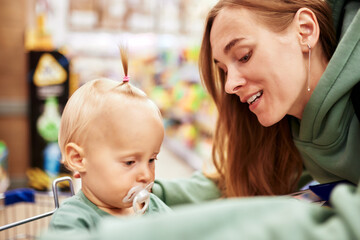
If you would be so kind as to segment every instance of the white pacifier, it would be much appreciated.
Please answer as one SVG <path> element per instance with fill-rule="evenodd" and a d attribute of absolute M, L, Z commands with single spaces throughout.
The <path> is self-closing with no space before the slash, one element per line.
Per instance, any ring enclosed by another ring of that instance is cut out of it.
<path fill-rule="evenodd" d="M 123 198 L 123 203 L 133 203 L 133 208 L 136 214 L 143 214 L 146 210 L 149 204 L 150 200 L 150 192 L 154 182 L 149 183 L 144 189 L 142 186 L 136 186 L 130 189 L 127 195 Z M 140 209 L 138 209 L 138 203 L 139 205 L 144 204 L 144 206 Z"/>

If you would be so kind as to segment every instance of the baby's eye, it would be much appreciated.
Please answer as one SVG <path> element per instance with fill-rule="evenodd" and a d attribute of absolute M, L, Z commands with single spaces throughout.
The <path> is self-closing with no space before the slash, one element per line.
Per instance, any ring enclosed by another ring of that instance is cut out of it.
<path fill-rule="evenodd" d="M 244 63 L 248 62 L 252 55 L 252 51 L 251 51 L 248 53 L 240 59 L 238 60 L 243 63 Z"/>
<path fill-rule="evenodd" d="M 134 164 L 136 162 L 134 161 L 127 161 L 124 163 L 128 166 L 130 166 Z"/>
<path fill-rule="evenodd" d="M 156 162 L 154 161 L 158 159 L 155 158 L 153 158 L 149 160 L 149 164 L 150 163 Z"/>

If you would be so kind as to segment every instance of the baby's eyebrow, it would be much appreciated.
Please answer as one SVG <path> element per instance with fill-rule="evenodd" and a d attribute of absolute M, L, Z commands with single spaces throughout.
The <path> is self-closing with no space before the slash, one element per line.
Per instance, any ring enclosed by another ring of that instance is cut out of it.
<path fill-rule="evenodd" d="M 141 156 L 142 155 L 141 152 L 135 151 L 129 151 L 125 152 L 122 152 L 117 155 L 121 158 L 124 159 L 128 158 L 129 159 L 135 159 Z"/>

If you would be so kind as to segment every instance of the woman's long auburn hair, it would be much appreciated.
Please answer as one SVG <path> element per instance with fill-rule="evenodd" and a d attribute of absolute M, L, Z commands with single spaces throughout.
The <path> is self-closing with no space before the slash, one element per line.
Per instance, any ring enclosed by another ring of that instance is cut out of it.
<path fill-rule="evenodd" d="M 210 39 L 210 34 L 213 22 L 220 11 L 225 8 L 246 8 L 254 11 L 263 23 L 275 32 L 279 32 L 285 29 L 292 21 L 296 13 L 300 8 L 305 7 L 313 11 L 317 18 L 321 32 L 320 41 L 325 56 L 330 59 L 336 47 L 336 39 L 331 16 L 331 10 L 326 1 L 317 0 L 221 0 L 212 8 L 207 17 L 200 53 L 199 66 L 201 78 L 214 101 L 218 110 L 218 118 L 215 129 L 212 156 L 218 175 L 216 179 L 224 197 L 247 196 L 288 194 L 296 189 L 303 168 L 302 159 L 292 139 L 289 123 L 286 117 L 279 122 L 269 127 L 263 127 L 258 121 L 256 115 L 250 112 L 248 105 L 240 102 L 238 96 L 225 93 L 225 84 L 226 80 L 224 72 L 216 67 L 213 61 Z"/>

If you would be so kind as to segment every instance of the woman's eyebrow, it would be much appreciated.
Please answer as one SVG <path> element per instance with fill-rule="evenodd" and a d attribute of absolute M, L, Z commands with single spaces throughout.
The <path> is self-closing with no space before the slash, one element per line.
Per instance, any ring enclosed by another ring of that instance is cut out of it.
<path fill-rule="evenodd" d="M 226 55 L 231 49 L 233 47 L 240 41 L 244 40 L 246 38 L 236 38 L 232 40 L 224 47 L 224 50 L 223 50 Z"/>
<path fill-rule="evenodd" d="M 244 39 L 246 38 L 236 38 L 232 40 L 224 47 L 224 50 L 223 50 L 226 55 L 239 41 L 245 40 Z M 219 63 L 219 61 L 215 59 L 214 58 L 214 62 L 215 64 Z"/>

